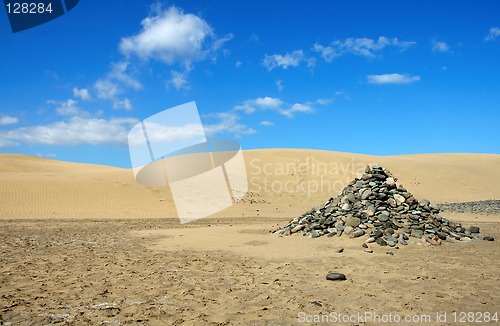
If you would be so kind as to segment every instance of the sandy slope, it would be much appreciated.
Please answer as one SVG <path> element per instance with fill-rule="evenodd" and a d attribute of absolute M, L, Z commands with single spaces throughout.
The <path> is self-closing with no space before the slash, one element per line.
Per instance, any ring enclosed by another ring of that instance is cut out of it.
<path fill-rule="evenodd" d="M 426 198 L 436 203 L 492 199 L 500 199 L 500 155 L 440 154 L 382 157 L 322 151 L 280 149 L 248 151 L 244 152 L 249 183 L 249 193 L 243 201 L 221 212 L 216 216 L 294 216 L 340 192 L 345 185 L 357 174 L 362 172 L 366 164 L 378 163 L 386 167 L 398 177 L 400 182 L 419 198 Z M 21 155 L 0 155 L 0 197 L 2 201 L 0 208 L 0 218 L 88 217 L 97 218 L 176 217 L 175 208 L 168 188 L 142 186 L 135 182 L 131 170 L 95 165 L 70 163 Z"/>

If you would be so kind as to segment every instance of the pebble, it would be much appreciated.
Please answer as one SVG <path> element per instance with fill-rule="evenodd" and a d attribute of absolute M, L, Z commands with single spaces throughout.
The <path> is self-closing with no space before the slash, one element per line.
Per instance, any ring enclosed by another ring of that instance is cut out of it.
<path fill-rule="evenodd" d="M 478 233 L 480 232 L 480 228 L 477 226 L 470 226 L 468 231 L 471 233 Z"/>
<path fill-rule="evenodd" d="M 371 243 L 376 241 L 376 238 L 374 237 L 369 237 L 366 241 L 365 239 L 365 243 Z"/>
<path fill-rule="evenodd" d="M 337 253 L 341 253 L 344 252 L 344 248 L 338 247 L 340 248 L 338 248 L 335 250 Z"/>
<path fill-rule="evenodd" d="M 350 226 L 346 226 L 344 229 L 344 233 L 348 235 L 350 235 L 354 230 L 354 228 Z"/>
<path fill-rule="evenodd" d="M 361 196 L 361 199 L 364 200 L 368 198 L 372 193 L 370 189 L 368 189 L 364 191 L 363 192 Z"/>
<path fill-rule="evenodd" d="M 396 243 L 394 241 L 390 240 L 388 240 L 387 243 L 388 246 L 393 247 L 394 247 Z"/>
<path fill-rule="evenodd" d="M 354 237 L 359 237 L 365 234 L 365 231 L 362 229 L 358 229 L 352 233 L 351 236 L 351 237 L 356 238 Z"/>
<path fill-rule="evenodd" d="M 355 217 L 349 217 L 346 221 L 346 226 L 357 227 L 358 227 L 361 221 L 359 218 Z"/>
<path fill-rule="evenodd" d="M 313 230 L 309 235 L 308 237 L 311 238 L 316 238 L 320 236 L 319 232 L 315 230 Z"/>
<path fill-rule="evenodd" d="M 378 220 L 382 222 L 385 222 L 389 220 L 389 214 L 385 212 L 381 213 L 378 217 Z"/>
<path fill-rule="evenodd" d="M 494 238 L 490 236 L 486 236 L 482 238 L 484 239 L 482 240 L 489 241 L 494 241 Z"/>
<path fill-rule="evenodd" d="M 298 225 L 294 227 L 291 231 L 291 233 L 295 233 L 303 229 L 304 227 L 305 229 L 305 225 Z"/>
<path fill-rule="evenodd" d="M 397 204 L 400 205 L 405 202 L 406 199 L 401 195 L 399 194 L 395 194 L 393 195 L 395 200 L 396 200 Z"/>
<path fill-rule="evenodd" d="M 342 281 L 347 279 L 345 275 L 341 273 L 333 273 L 331 272 L 326 275 L 326 279 L 332 281 Z"/>
<path fill-rule="evenodd" d="M 387 251 L 386 254 L 389 255 L 394 256 L 394 253 L 390 251 Z"/>
<path fill-rule="evenodd" d="M 367 253 L 373 253 L 373 250 L 371 249 L 365 249 L 364 251 Z"/>

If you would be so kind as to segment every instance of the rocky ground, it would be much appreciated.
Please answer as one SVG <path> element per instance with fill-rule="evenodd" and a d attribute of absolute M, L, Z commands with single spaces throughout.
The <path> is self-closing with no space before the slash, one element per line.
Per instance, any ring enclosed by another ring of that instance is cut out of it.
<path fill-rule="evenodd" d="M 500 214 L 500 200 L 485 200 L 483 201 L 464 202 L 458 203 L 446 203 L 435 205 L 443 212 L 452 212 L 465 213 L 488 214 Z"/>

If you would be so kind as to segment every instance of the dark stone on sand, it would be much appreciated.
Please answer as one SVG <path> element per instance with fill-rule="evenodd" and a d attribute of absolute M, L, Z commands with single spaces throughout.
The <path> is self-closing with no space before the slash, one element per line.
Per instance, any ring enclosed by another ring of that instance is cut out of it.
<path fill-rule="evenodd" d="M 347 279 L 345 275 L 340 273 L 328 273 L 326 277 L 327 280 L 334 281 L 342 281 Z"/>
<path fill-rule="evenodd" d="M 477 226 L 470 226 L 469 228 L 469 232 L 472 233 L 478 233 L 480 232 L 480 228 Z"/>
<path fill-rule="evenodd" d="M 490 236 L 486 236 L 482 238 L 484 239 L 482 240 L 489 241 L 494 241 L 494 238 Z"/>

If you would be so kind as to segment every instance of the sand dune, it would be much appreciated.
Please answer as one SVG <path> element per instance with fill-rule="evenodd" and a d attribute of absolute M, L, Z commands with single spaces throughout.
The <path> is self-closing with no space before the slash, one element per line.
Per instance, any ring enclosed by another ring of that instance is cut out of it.
<path fill-rule="evenodd" d="M 246 161 L 249 184 L 249 192 L 243 201 L 215 215 L 218 216 L 263 216 L 267 215 L 287 217 L 299 214 L 333 196 L 337 195 L 350 180 L 363 170 L 366 164 L 381 164 L 398 176 L 400 182 L 419 198 L 426 198 L 435 203 L 467 201 L 500 198 L 500 155 L 462 154 L 438 154 L 397 156 L 385 157 L 323 151 L 287 149 L 245 151 L 244 156 Z M 168 188 L 143 186 L 136 183 L 131 170 L 105 166 L 72 163 L 22 155 L 0 155 L 0 196 L 2 203 L 0 210 L 0 218 L 45 218 L 49 217 L 96 218 L 176 217 L 175 207 Z"/>

